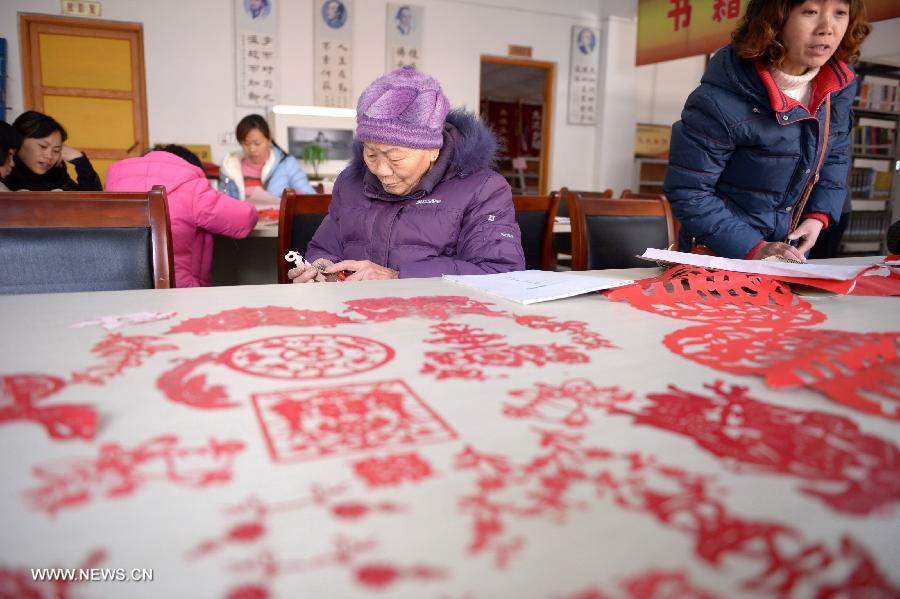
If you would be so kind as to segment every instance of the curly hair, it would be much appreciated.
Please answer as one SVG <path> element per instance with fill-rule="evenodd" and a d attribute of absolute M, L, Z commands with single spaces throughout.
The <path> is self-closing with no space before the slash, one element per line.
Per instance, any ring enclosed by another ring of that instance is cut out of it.
<path fill-rule="evenodd" d="M 805 0 L 750 0 L 745 12 L 731 36 L 738 55 L 747 60 L 766 60 L 779 67 L 787 54 L 787 49 L 780 40 L 780 35 L 792 9 Z M 850 63 L 856 62 L 860 54 L 860 47 L 872 29 L 867 20 L 865 0 L 846 0 L 849 6 L 850 18 L 846 32 L 834 55 L 838 59 Z"/>

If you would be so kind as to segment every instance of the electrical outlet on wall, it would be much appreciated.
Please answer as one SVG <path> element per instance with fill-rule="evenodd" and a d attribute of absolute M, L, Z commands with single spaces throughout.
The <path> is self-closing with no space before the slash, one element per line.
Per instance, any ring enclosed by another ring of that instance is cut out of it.
<path fill-rule="evenodd" d="M 219 137 L 219 144 L 226 145 L 233 145 L 237 144 L 236 136 L 234 132 L 228 132 L 222 133 Z"/>

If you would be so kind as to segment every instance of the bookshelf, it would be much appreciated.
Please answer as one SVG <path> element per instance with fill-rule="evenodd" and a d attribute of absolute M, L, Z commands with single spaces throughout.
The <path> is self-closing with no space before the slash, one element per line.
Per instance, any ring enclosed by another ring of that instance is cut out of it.
<path fill-rule="evenodd" d="M 851 166 L 848 183 L 848 191 L 851 195 L 852 211 L 841 244 L 841 253 L 846 255 L 859 254 L 880 254 L 886 252 L 885 241 L 886 233 L 895 213 L 900 212 L 900 177 L 896 176 L 900 163 L 900 67 L 861 62 L 857 68 L 860 85 L 854 108 L 854 124 L 851 134 Z"/>

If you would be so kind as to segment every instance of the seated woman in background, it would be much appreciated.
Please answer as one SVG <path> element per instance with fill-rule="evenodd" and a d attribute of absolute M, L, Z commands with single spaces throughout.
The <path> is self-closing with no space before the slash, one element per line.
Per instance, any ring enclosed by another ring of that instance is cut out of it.
<path fill-rule="evenodd" d="M 231 153 L 224 159 L 220 171 L 220 189 L 232 197 L 250 201 L 259 207 L 277 208 L 280 203 L 281 194 L 286 187 L 302 193 L 315 193 L 298 161 L 291 155 L 284 152 L 273 142 L 268 125 L 264 118 L 257 114 L 251 114 L 241 119 L 236 128 L 236 136 L 244 151 Z"/>
<path fill-rule="evenodd" d="M 69 138 L 63 126 L 50 116 L 34 111 L 23 112 L 12 124 L 23 138 L 22 146 L 17 152 L 15 165 L 7 181 L 9 188 L 15 190 L 48 191 L 54 190 L 71 191 L 102 191 L 101 181 L 87 157 L 81 152 L 63 143 Z M 67 173 L 66 162 L 70 163 L 76 168 L 77 183 Z"/>
<path fill-rule="evenodd" d="M 726 258 L 761 259 L 774 256 L 805 262 L 804 253 L 813 247 L 822 229 L 838 222 L 845 201 L 852 105 L 857 87 L 854 72 L 844 63 L 858 59 L 860 47 L 869 32 L 863 0 L 751 0 L 732 37 L 733 43 L 714 54 L 698 87 L 688 98 L 679 122 L 674 124 L 664 190 L 681 225 L 680 249 L 690 251 L 692 238 Z"/>
<path fill-rule="evenodd" d="M 12 171 L 15 162 L 14 157 L 16 153 L 21 146 L 22 141 L 22 137 L 14 127 L 4 121 L 0 121 L 0 191 L 9 191 L 9 188 L 5 185 L 5 181 Z"/>
<path fill-rule="evenodd" d="M 510 187 L 504 178 L 492 169 L 497 143 L 493 133 L 473 115 L 460 111 L 449 112 L 449 102 L 436 79 L 405 66 L 380 77 L 363 92 L 358 102 L 354 158 L 335 183 L 328 214 L 306 248 L 293 248 L 305 252 L 314 265 L 288 271 L 295 284 L 324 280 L 324 274 L 353 271 L 347 280 L 435 277 L 445 274 L 482 274 L 524 270 L 525 262 Z"/>
<path fill-rule="evenodd" d="M 213 189 L 204 174 L 200 159 L 187 149 L 176 145 L 169 145 L 152 151 L 141 157 L 130 158 L 110 165 L 107 175 L 107 191 L 148 192 L 155 184 L 166 187 L 168 208 L 173 244 L 176 287 L 210 286 L 213 249 L 213 234 L 244 239 L 257 223 L 257 211 L 253 205 L 238 201 Z"/>

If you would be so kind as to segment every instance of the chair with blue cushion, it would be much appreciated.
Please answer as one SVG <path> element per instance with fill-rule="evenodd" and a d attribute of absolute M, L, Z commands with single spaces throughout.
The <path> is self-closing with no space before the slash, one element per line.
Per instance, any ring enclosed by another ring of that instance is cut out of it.
<path fill-rule="evenodd" d="M 554 192 L 547 196 L 513 195 L 513 201 L 516 220 L 519 225 L 527 269 L 553 270 L 557 259 L 553 250 L 553 227 L 560 200 L 558 192 Z"/>
<path fill-rule="evenodd" d="M 644 199 L 630 198 L 584 198 L 581 193 L 564 189 L 562 200 L 568 203 L 571 218 L 573 258 L 572 270 L 587 270 L 646 267 L 649 263 L 636 257 L 649 248 L 665 249 L 675 242 L 674 221 L 668 201 L 662 196 Z"/>
<path fill-rule="evenodd" d="M 283 191 L 280 208 L 277 250 L 277 270 L 279 283 L 290 283 L 287 273 L 294 265 L 285 261 L 284 256 L 290 251 L 297 251 L 305 256 L 309 242 L 328 213 L 328 209 L 331 199 L 331 194 L 299 194 L 288 188 Z"/>
<path fill-rule="evenodd" d="M 13 294 L 168 288 L 175 286 L 173 255 L 165 189 L 159 185 L 147 193 L 97 192 L 0 192 L 0 294 Z"/>

